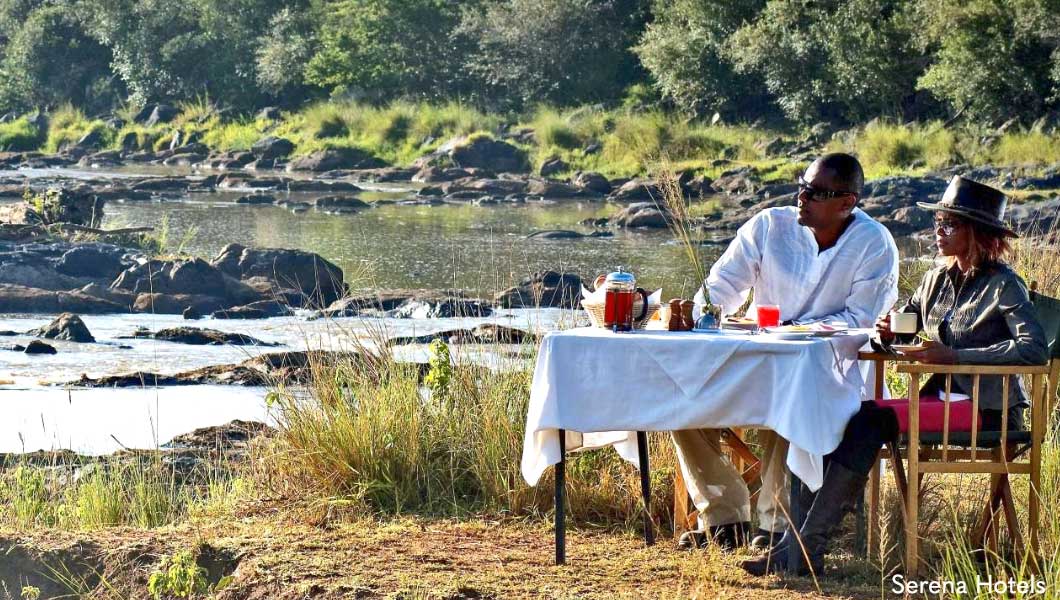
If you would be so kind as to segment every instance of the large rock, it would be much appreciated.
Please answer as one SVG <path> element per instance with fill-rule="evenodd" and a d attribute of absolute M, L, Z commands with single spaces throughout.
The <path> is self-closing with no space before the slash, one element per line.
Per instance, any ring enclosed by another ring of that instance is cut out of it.
<path fill-rule="evenodd" d="M 585 190 L 570 184 L 555 181 L 535 179 L 529 182 L 526 189 L 527 194 L 549 198 L 568 198 L 581 196 L 586 194 Z"/>
<path fill-rule="evenodd" d="M 301 180 L 295 179 L 286 182 L 288 191 L 293 192 L 328 192 L 332 193 L 347 192 L 359 192 L 363 189 L 354 184 L 346 181 L 323 181 L 315 179 Z"/>
<path fill-rule="evenodd" d="M 125 270 L 113 282 L 112 287 L 129 290 L 138 293 L 183 294 L 190 295 L 224 296 L 226 288 L 225 275 L 213 265 L 200 258 L 189 259 L 144 261 Z"/>
<path fill-rule="evenodd" d="M 210 329 L 203 329 L 185 326 L 181 327 L 168 328 L 153 332 L 146 329 L 139 329 L 125 339 L 148 339 L 193 345 L 221 345 L 244 346 L 278 346 L 276 343 L 265 342 L 243 334 L 226 332 Z"/>
<path fill-rule="evenodd" d="M 75 147 L 81 149 L 87 150 L 98 149 L 105 143 L 101 132 L 98 128 L 94 128 L 86 133 L 76 142 Z"/>
<path fill-rule="evenodd" d="M 595 172 L 585 172 L 579 171 L 574 176 L 571 182 L 576 186 L 594 193 L 604 195 L 609 194 L 612 190 L 612 185 L 605 176 Z"/>
<path fill-rule="evenodd" d="M 610 200 L 620 202 L 638 202 L 653 201 L 661 203 L 665 202 L 661 189 L 656 181 L 652 179 L 641 178 L 637 178 L 626 182 L 616 189 L 612 191 L 609 197 Z"/>
<path fill-rule="evenodd" d="M 516 179 L 465 179 L 443 184 L 442 189 L 445 194 L 450 195 L 466 192 L 470 192 L 475 195 L 485 195 L 504 196 L 510 194 L 524 193 L 527 188 L 527 182 Z"/>
<path fill-rule="evenodd" d="M 526 152 L 515 146 L 506 142 L 495 140 L 485 135 L 474 135 L 447 143 L 443 148 L 448 148 L 448 156 L 455 165 L 464 168 L 477 168 L 486 169 L 497 172 L 511 172 L 524 173 L 529 171 L 529 165 Z"/>
<path fill-rule="evenodd" d="M 7 284 L 0 284 L 0 313 L 23 313 L 28 314 L 74 312 L 82 314 L 126 313 L 128 308 L 112 301 L 94 297 L 79 291 L 68 292 L 52 291 Z"/>
<path fill-rule="evenodd" d="M 251 148 L 251 152 L 260 159 L 274 159 L 286 157 L 294 150 L 295 146 L 290 140 L 274 136 L 267 136 L 254 143 Z"/>
<path fill-rule="evenodd" d="M 412 181 L 416 182 L 433 183 L 454 181 L 468 177 L 472 174 L 465 169 L 457 168 L 444 168 L 436 166 L 427 166 L 416 172 L 412 177 Z"/>
<path fill-rule="evenodd" d="M 85 295 L 101 299 L 118 304 L 124 307 L 128 310 L 132 310 L 133 304 L 137 298 L 136 294 L 127 290 L 115 289 L 110 288 L 108 284 L 93 283 L 83 286 L 79 291 Z"/>
<path fill-rule="evenodd" d="M 100 278 L 113 280 L 126 266 L 125 251 L 119 247 L 100 244 L 87 244 L 73 247 L 62 255 L 56 264 L 56 270 L 62 274 L 74 277 L 83 277 Z"/>
<path fill-rule="evenodd" d="M 388 315 L 395 318 L 430 319 L 468 317 L 490 317 L 493 313 L 489 303 L 481 300 L 456 297 L 440 299 L 412 299 L 403 304 Z"/>
<path fill-rule="evenodd" d="M 567 307 L 575 307 L 580 299 L 583 282 L 577 274 L 552 271 L 538 272 L 521 281 L 519 285 L 498 293 L 495 298 L 498 304 L 504 308 Z"/>
<path fill-rule="evenodd" d="M 265 300 L 241 306 L 238 306 L 214 311 L 210 316 L 215 319 L 259 319 L 289 316 L 294 314 L 286 303 L 273 300 Z"/>
<path fill-rule="evenodd" d="M 190 309 L 201 314 L 207 314 L 230 305 L 225 299 L 216 296 L 179 294 L 143 293 L 137 295 L 132 305 L 132 310 L 138 313 L 179 315 Z"/>
<path fill-rule="evenodd" d="M 378 168 L 386 166 L 384 162 L 362 150 L 354 148 L 334 148 L 316 152 L 308 156 L 292 160 L 287 166 L 287 171 L 309 171 L 318 172 L 339 169 L 361 169 Z"/>
<path fill-rule="evenodd" d="M 560 159 L 555 157 L 551 157 L 543 162 L 539 170 L 539 174 L 543 177 L 551 177 L 568 170 L 570 167 L 567 163 Z"/>
<path fill-rule="evenodd" d="M 96 340 L 82 320 L 78 315 L 71 313 L 63 313 L 47 325 L 29 332 L 32 335 L 48 339 L 55 339 L 83 343 L 94 343 Z"/>
<path fill-rule="evenodd" d="M 156 104 L 141 111 L 134 120 L 139 123 L 142 123 L 148 127 L 152 127 L 161 123 L 168 123 L 174 120 L 179 114 L 179 110 L 171 105 L 165 104 Z M 146 117 L 140 118 L 146 110 L 150 110 Z"/>
<path fill-rule="evenodd" d="M 17 262 L 0 258 L 0 283 L 16 285 L 45 290 L 60 291 L 68 290 L 86 285 L 89 281 L 83 278 L 65 275 L 55 270 L 48 261 L 34 262 L 33 257 Z"/>
<path fill-rule="evenodd" d="M 756 173 L 754 169 L 749 167 L 739 169 L 722 173 L 722 175 L 711 183 L 711 187 L 716 191 L 730 194 L 751 193 L 755 191 L 760 183 L 756 177 Z"/>
<path fill-rule="evenodd" d="M 24 349 L 25 354 L 42 355 L 53 355 L 57 353 L 56 349 L 52 346 L 38 340 L 31 340 Z"/>
<path fill-rule="evenodd" d="M 648 202 L 634 203 L 619 211 L 616 215 L 612 217 L 610 223 L 618 227 L 629 228 L 652 228 L 661 229 L 669 227 L 669 212 L 654 203 Z"/>
<path fill-rule="evenodd" d="M 211 263 L 225 274 L 242 279 L 260 277 L 273 282 L 278 289 L 295 289 L 305 296 L 304 305 L 326 306 L 344 295 L 345 289 L 342 270 L 317 254 L 299 250 L 279 249 L 254 249 L 235 244 L 228 244 Z"/>

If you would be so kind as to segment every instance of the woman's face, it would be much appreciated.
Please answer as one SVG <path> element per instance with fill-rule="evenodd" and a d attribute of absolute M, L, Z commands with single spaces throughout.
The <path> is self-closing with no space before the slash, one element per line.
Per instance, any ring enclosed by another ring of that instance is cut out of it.
<path fill-rule="evenodd" d="M 954 214 L 942 211 L 937 211 L 934 220 L 934 227 L 935 239 L 941 256 L 967 256 L 971 243 L 970 236 L 970 226 L 968 222 Z"/>

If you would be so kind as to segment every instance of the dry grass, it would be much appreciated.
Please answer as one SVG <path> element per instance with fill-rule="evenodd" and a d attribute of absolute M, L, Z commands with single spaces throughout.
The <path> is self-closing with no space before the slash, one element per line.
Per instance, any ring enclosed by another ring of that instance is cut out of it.
<path fill-rule="evenodd" d="M 678 552 L 666 538 L 649 549 L 633 534 L 591 530 L 573 530 L 568 537 L 568 565 L 554 566 L 551 529 L 541 522 L 498 521 L 478 516 L 461 520 L 424 518 L 329 520 L 314 525 L 275 507 L 259 506 L 256 513 L 236 519 L 204 520 L 156 530 L 105 530 L 75 537 L 55 531 L 0 531 L 0 549 L 15 543 L 34 552 L 63 549 L 58 555 L 73 559 L 70 549 L 80 544 L 101 558 L 104 577 L 126 597 L 146 597 L 146 578 L 162 557 L 205 544 L 241 557 L 232 582 L 215 598 L 272 598 L 276 599 L 378 597 L 417 598 L 771 598 L 783 600 L 831 597 L 854 598 L 880 597 L 872 572 L 856 564 L 840 564 L 834 577 L 824 579 L 819 593 L 808 580 L 754 579 L 745 575 L 736 564 L 741 557 L 710 552 Z M 24 573 L 30 582 L 40 579 L 40 574 Z M 129 561 L 130 553 L 144 557 L 138 562 Z M 91 597 L 104 597 L 99 589 Z"/>

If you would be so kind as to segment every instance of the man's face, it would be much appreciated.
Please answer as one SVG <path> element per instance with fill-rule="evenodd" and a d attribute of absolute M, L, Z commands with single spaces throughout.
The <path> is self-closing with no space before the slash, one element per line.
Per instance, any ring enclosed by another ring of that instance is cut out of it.
<path fill-rule="evenodd" d="M 822 168 L 816 160 L 804 173 L 798 197 L 798 224 L 813 228 L 825 228 L 838 225 L 848 217 L 856 202 L 856 195 L 849 193 L 835 181 L 835 171 L 829 168 Z"/>

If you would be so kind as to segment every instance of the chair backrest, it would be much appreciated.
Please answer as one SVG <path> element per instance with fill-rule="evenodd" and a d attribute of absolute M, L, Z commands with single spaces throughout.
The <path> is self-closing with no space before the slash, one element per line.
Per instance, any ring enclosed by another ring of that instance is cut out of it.
<path fill-rule="evenodd" d="M 1060 358 L 1060 300 L 1031 291 L 1030 296 L 1037 312 L 1039 321 L 1045 333 L 1050 352 L 1050 358 Z"/>

